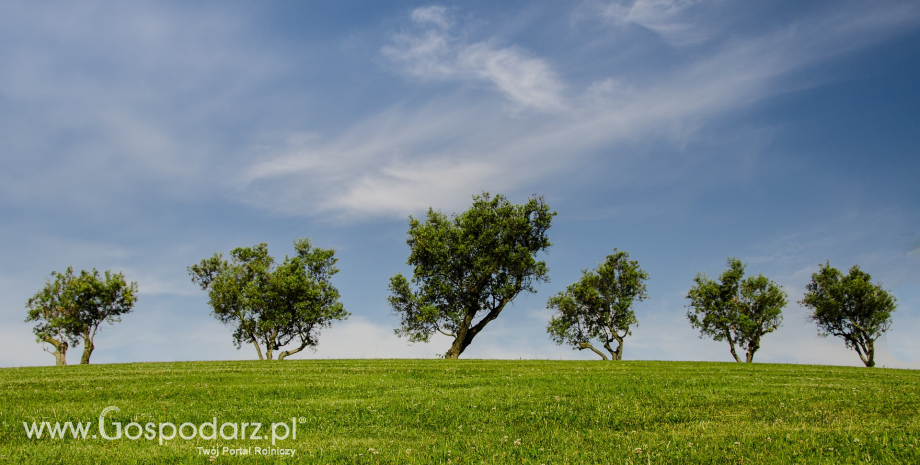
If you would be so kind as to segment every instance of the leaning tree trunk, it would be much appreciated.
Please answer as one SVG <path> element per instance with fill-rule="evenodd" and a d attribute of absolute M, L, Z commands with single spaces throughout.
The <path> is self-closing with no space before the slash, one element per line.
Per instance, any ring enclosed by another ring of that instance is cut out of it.
<path fill-rule="evenodd" d="M 445 359 L 459 359 L 460 354 L 467 348 L 473 337 L 468 337 L 469 331 L 468 329 L 461 329 L 455 339 L 448 351 L 445 354 Z"/>
<path fill-rule="evenodd" d="M 600 351 L 595 348 L 594 346 L 587 342 L 582 342 L 584 343 L 581 343 L 576 347 L 580 350 L 589 349 L 598 355 L 605 361 L 609 360 L 607 356 Z"/>
<path fill-rule="evenodd" d="M 849 346 L 855 349 L 855 350 L 866 367 L 875 367 L 874 356 L 874 341 L 864 336 L 860 333 L 856 334 L 848 334 L 842 335 Z"/>
<path fill-rule="evenodd" d="M 858 354 L 866 367 L 875 367 L 874 354 L 874 341 L 866 337 L 865 341 L 857 341 L 855 345 Z"/>
<path fill-rule="evenodd" d="M 475 325 L 470 326 L 475 316 L 479 309 L 474 307 L 469 309 L 464 317 L 462 324 L 459 327 L 455 339 L 450 348 L 445 354 L 445 359 L 458 359 L 460 355 L 471 343 L 474 337 L 491 321 L 496 319 L 509 300 L 504 299 L 495 307 Z"/>
<path fill-rule="evenodd" d="M 290 350 L 286 350 L 280 353 L 277 358 L 278 361 L 284 360 L 287 357 L 293 355 L 302 351 L 309 345 L 307 340 L 302 339 L 300 346 L 294 349 Z"/>
<path fill-rule="evenodd" d="M 736 351 L 733 339 L 731 338 L 730 334 L 726 334 L 726 339 L 728 342 L 730 346 L 730 351 L 736 362 L 742 362 L 742 361 L 737 354 Z"/>
<path fill-rule="evenodd" d="M 249 328 L 247 328 L 247 332 L 251 340 L 254 345 L 258 355 L 259 360 L 264 360 L 262 350 L 258 339 L 253 331 Z"/>

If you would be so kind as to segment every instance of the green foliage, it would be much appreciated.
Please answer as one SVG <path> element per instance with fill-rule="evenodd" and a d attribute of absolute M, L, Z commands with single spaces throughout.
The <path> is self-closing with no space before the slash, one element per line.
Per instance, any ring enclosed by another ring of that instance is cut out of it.
<path fill-rule="evenodd" d="M 238 349 L 245 343 L 253 343 L 260 359 L 273 359 L 273 352 L 295 341 L 295 348 L 279 353 L 279 360 L 318 344 L 318 336 L 321 328 L 331 326 L 333 321 L 346 319 L 350 315 L 339 301 L 340 294 L 329 279 L 339 271 L 335 266 L 334 249 L 313 248 L 308 237 L 294 241 L 296 254 L 276 266 L 265 243 L 252 247 L 235 248 L 232 252 L 230 261 L 224 260 L 220 253 L 187 268 L 193 280 L 208 292 L 212 314 L 222 323 L 234 326 L 233 340 Z M 262 346 L 266 349 L 263 357 Z"/>
<path fill-rule="evenodd" d="M 26 306 L 29 310 L 25 322 L 35 321 L 39 323 L 32 329 L 39 341 L 53 345 L 58 365 L 66 365 L 65 355 L 68 347 L 82 342 L 84 347 L 81 364 L 88 364 L 94 348 L 93 340 L 102 323 L 114 324 L 121 321 L 121 316 L 131 312 L 137 299 L 137 283 L 127 283 L 122 273 L 113 274 L 107 270 L 101 275 L 95 268 L 90 272 L 82 269 L 79 275 L 74 274 L 72 267 L 68 267 L 65 273 L 52 272 L 51 279 L 46 280 L 46 286 L 27 301 Z"/>
<path fill-rule="evenodd" d="M 22 422 L 93 422 L 90 435 L 97 434 L 99 412 L 108 405 L 121 408 L 107 417 L 112 422 L 164 423 L 245 422 L 262 422 L 262 433 L 270 433 L 270 424 L 298 418 L 297 437 L 278 441 L 276 447 L 297 449 L 295 457 L 234 457 L 222 453 L 213 463 L 400 464 L 595 464 L 790 464 L 920 463 L 920 378 L 916 370 L 866 370 L 850 367 L 760 364 L 630 361 L 612 364 L 595 361 L 467 360 L 295 360 L 278 365 L 251 361 L 155 363 L 0 369 L 0 463 L 21 464 L 210 464 L 208 454 L 200 454 L 196 447 L 271 447 L 271 440 L 184 440 L 178 437 L 161 445 L 154 439 L 28 439 Z"/>
<path fill-rule="evenodd" d="M 711 337 L 716 341 L 728 341 L 732 355 L 736 361 L 742 362 L 736 352 L 736 344 L 746 349 L 746 362 L 752 362 L 755 353 L 760 347 L 761 338 L 779 327 L 782 321 L 782 309 L 787 303 L 786 293 L 777 285 L 762 275 L 743 279 L 745 267 L 739 259 L 727 258 L 728 269 L 721 274 L 718 282 L 709 278 L 704 274 L 698 274 L 693 281 L 697 284 L 691 288 L 686 297 L 690 300 L 691 311 L 687 312 L 687 317 L 693 327 L 700 329 L 701 336 Z"/>
<path fill-rule="evenodd" d="M 497 318 L 503 308 L 521 292 L 535 292 L 534 283 L 546 281 L 548 269 L 544 261 L 535 260 L 536 253 L 549 249 L 547 233 L 554 215 L 542 197 L 534 197 L 522 205 L 511 204 L 502 194 L 492 198 L 488 193 L 473 197 L 473 204 L 468 211 L 449 217 L 430 208 L 424 222 L 410 216 L 407 242 L 411 250 L 407 263 L 414 267 L 412 282 L 418 290 L 414 290 L 402 273 L 392 276 L 389 287 L 391 294 L 388 300 L 394 312 L 401 317 L 401 326 L 395 333 L 413 342 L 427 342 L 436 331 L 455 339 L 445 358 L 457 358 L 487 323 Z"/>
<path fill-rule="evenodd" d="M 595 271 L 584 270 L 580 280 L 547 301 L 547 308 L 555 309 L 557 313 L 550 320 L 547 330 L 552 340 L 560 345 L 565 344 L 579 350 L 588 349 L 598 354 L 602 359 L 607 360 L 606 356 L 591 344 L 591 340 L 598 339 L 614 360 L 622 360 L 624 338 L 631 333 L 630 325 L 638 325 L 634 309 L 634 304 L 647 298 L 645 282 L 649 275 L 640 268 L 637 260 L 630 261 L 628 252 L 615 250 Z M 615 341 L 619 344 L 614 350 L 610 344 Z"/>
<path fill-rule="evenodd" d="M 821 336 L 831 335 L 843 338 L 847 347 L 855 349 L 866 367 L 874 367 L 874 341 L 891 327 L 891 314 L 896 308 L 896 299 L 882 288 L 880 284 L 872 284 L 870 275 L 860 270 L 858 266 L 853 266 L 846 277 L 838 270 L 827 264 L 819 265 L 819 271 L 813 274 L 801 304 L 811 309 L 810 320 L 816 323 Z"/>

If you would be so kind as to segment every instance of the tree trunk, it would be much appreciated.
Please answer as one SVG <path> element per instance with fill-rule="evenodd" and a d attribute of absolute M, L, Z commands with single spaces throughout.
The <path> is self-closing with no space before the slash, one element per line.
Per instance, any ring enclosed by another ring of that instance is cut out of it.
<path fill-rule="evenodd" d="M 734 343 L 730 335 L 726 334 L 726 339 L 728 342 L 730 346 L 730 351 L 736 362 L 742 362 L 742 361 L 737 354 L 736 351 Z"/>
<path fill-rule="evenodd" d="M 279 361 L 284 360 L 285 358 L 289 356 L 300 352 L 306 348 L 308 344 L 305 342 L 303 342 L 300 347 L 296 348 L 296 349 L 284 351 L 280 353 L 277 359 Z"/>
<path fill-rule="evenodd" d="M 864 344 L 863 348 L 866 356 L 863 360 L 866 367 L 875 367 L 874 354 L 874 341 L 867 338 Z"/>
<path fill-rule="evenodd" d="M 94 349 L 93 338 L 89 332 L 85 332 L 83 336 L 83 343 L 84 349 L 82 355 L 80 364 L 89 364 L 91 355 Z"/>
<path fill-rule="evenodd" d="M 604 361 L 608 361 L 609 360 L 607 356 L 598 350 L 589 343 L 585 342 L 580 344 L 576 347 L 580 350 L 589 349 L 594 352 L 601 357 Z"/>
<path fill-rule="evenodd" d="M 872 341 L 863 341 L 860 334 L 855 335 L 844 335 L 844 339 L 851 344 L 866 367 L 874 367 L 874 349 L 872 346 Z"/>
<path fill-rule="evenodd" d="M 271 344 L 267 344 L 266 350 L 266 354 L 265 359 L 269 361 L 272 360 L 273 354 L 273 348 Z"/>
<path fill-rule="evenodd" d="M 622 359 L 623 343 L 622 339 L 615 335 L 614 336 L 618 343 L 618 346 L 616 350 L 612 349 L 608 341 L 603 344 L 605 348 L 611 355 L 613 361 L 618 361 Z"/>
<path fill-rule="evenodd" d="M 470 326 L 475 316 L 479 309 L 475 308 L 469 309 L 466 314 L 455 339 L 451 347 L 445 354 L 445 359 L 458 359 L 460 355 L 471 343 L 473 339 L 487 324 L 498 316 L 507 302 L 507 300 L 503 300 L 474 326 Z"/>
<path fill-rule="evenodd" d="M 270 334 L 266 335 L 266 360 L 273 360 L 273 354 L 276 349 L 280 349 L 280 347 L 277 343 L 277 340 L 279 331 L 276 327 Z"/>
<path fill-rule="evenodd" d="M 258 341 L 254 337 L 253 339 L 253 343 L 257 351 L 258 356 L 260 361 L 261 360 L 265 360 L 264 359 L 261 348 Z"/>
<path fill-rule="evenodd" d="M 749 344 L 746 353 L 746 363 L 752 363 L 754 355 L 759 348 L 759 337 L 755 337 Z"/>
<path fill-rule="evenodd" d="M 445 359 L 458 359 L 460 355 L 465 349 L 469 344 L 467 341 L 468 330 L 462 328 L 452 344 L 450 348 L 445 354 Z M 472 338 L 469 338 L 471 342 Z"/>
<path fill-rule="evenodd" d="M 55 350 L 51 353 L 55 356 L 56 362 L 56 366 L 66 366 L 66 353 L 70 345 L 65 341 L 59 341 L 54 339 L 50 337 L 45 337 L 41 340 L 53 346 Z"/>

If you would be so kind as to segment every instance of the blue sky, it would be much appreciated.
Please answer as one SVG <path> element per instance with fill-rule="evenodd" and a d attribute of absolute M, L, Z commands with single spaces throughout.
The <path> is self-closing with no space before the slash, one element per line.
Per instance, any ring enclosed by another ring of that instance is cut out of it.
<path fill-rule="evenodd" d="M 790 296 L 783 327 L 765 338 L 755 361 L 859 365 L 859 358 L 836 338 L 821 339 L 796 302 L 819 262 L 845 269 L 857 263 L 899 299 L 892 330 L 882 342 L 880 365 L 901 366 L 920 359 L 920 163 L 920 4 L 913 1 L 744 2 L 724 0 L 627 0 L 623 1 L 393 2 L 2 2 L 0 10 L 0 279 L 0 366 L 52 364 L 24 322 L 26 301 L 54 269 L 117 269 L 140 286 L 136 311 L 98 335 L 93 362 L 255 359 L 253 348 L 233 349 L 230 330 L 211 318 L 205 294 L 189 280 L 186 267 L 214 253 L 266 241 L 275 257 L 293 252 L 293 239 L 309 235 L 317 246 L 337 248 L 341 273 L 334 278 L 351 319 L 323 332 L 318 350 L 297 358 L 433 357 L 447 350 L 447 340 L 409 346 L 392 332 L 398 321 L 386 304 L 388 278 L 407 271 L 406 218 L 432 208 L 459 213 L 481 191 L 504 194 L 517 203 L 540 193 L 557 212 L 546 259 L 552 279 L 532 295 L 522 295 L 472 343 L 464 357 L 592 359 L 593 355 L 554 345 L 546 335 L 546 300 L 617 248 L 628 251 L 650 274 L 649 299 L 636 307 L 640 325 L 626 341 L 625 359 L 731 360 L 725 344 L 700 339 L 686 321 L 685 295 L 697 271 L 718 276 L 730 255 L 781 284 Z"/>

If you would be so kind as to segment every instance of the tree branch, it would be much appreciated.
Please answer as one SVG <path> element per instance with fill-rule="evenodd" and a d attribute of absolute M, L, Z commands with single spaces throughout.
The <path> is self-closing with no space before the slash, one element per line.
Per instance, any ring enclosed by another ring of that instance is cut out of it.
<path fill-rule="evenodd" d="M 441 330 L 439 326 L 435 325 L 435 330 L 440 333 L 446 336 L 455 338 L 457 337 L 455 334 L 446 332 L 442 330 Z"/>
<path fill-rule="evenodd" d="M 598 350 L 589 343 L 587 342 L 582 342 L 576 347 L 580 350 L 589 349 L 594 352 L 601 357 L 604 361 L 608 361 L 609 360 L 607 356 Z"/>

